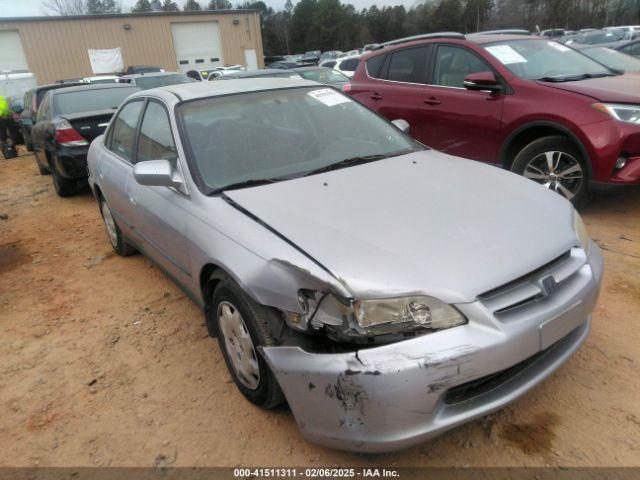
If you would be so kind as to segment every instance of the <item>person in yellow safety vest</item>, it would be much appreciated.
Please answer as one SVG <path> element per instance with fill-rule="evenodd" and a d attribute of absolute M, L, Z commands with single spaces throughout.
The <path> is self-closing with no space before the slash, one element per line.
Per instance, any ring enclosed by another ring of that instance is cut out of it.
<path fill-rule="evenodd" d="M 5 143 L 8 138 L 12 138 L 9 130 L 11 121 L 11 111 L 8 103 L 6 99 L 0 94 L 0 142 Z"/>

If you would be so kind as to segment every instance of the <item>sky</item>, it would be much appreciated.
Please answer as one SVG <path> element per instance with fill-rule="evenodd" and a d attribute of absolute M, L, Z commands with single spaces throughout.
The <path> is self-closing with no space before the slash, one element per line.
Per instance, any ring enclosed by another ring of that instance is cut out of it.
<path fill-rule="evenodd" d="M 0 17 L 37 16 L 47 14 L 46 9 L 42 6 L 43 0 L 0 0 Z M 358 9 L 369 7 L 375 3 L 379 8 L 386 5 L 390 6 L 404 4 L 407 8 L 417 3 L 416 0 L 342 0 L 343 3 L 351 3 Z M 281 9 L 286 0 L 263 0 L 268 5 L 275 9 Z M 127 11 L 132 5 L 136 3 L 136 0 L 120 0 L 124 11 Z M 180 7 L 187 0 L 174 0 Z M 208 0 L 197 0 L 204 6 L 208 4 Z M 234 5 L 241 1 L 230 0 Z M 292 0 L 295 5 L 297 0 Z"/>

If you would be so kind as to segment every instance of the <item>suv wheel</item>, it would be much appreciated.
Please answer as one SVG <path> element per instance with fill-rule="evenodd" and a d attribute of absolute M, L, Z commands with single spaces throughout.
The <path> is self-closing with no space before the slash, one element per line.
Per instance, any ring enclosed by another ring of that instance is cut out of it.
<path fill-rule="evenodd" d="M 107 233 L 110 242 L 115 252 L 121 256 L 128 256 L 136 253 L 135 248 L 125 241 L 120 229 L 116 223 L 110 210 L 104 198 L 100 198 L 100 209 Z"/>
<path fill-rule="evenodd" d="M 578 148 L 568 139 L 562 136 L 549 136 L 533 141 L 517 154 L 512 166 L 512 170 L 560 194 L 576 205 L 586 199 L 588 190 L 588 174 L 584 159 Z"/>
<path fill-rule="evenodd" d="M 275 407 L 285 400 L 275 377 L 258 351 L 258 347 L 272 345 L 273 341 L 267 323 L 267 313 L 264 307 L 258 304 L 242 291 L 240 287 L 230 280 L 223 280 L 216 286 L 213 296 L 210 311 L 214 317 L 219 345 L 227 367 L 238 389 L 250 402 L 267 409 Z"/>

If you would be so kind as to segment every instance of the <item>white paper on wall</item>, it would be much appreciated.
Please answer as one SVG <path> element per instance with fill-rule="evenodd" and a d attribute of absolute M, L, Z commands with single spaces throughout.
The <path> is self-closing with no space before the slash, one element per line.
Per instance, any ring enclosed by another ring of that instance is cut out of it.
<path fill-rule="evenodd" d="M 118 47 L 111 49 L 88 49 L 89 57 L 93 73 L 98 74 L 115 73 L 123 70 L 124 66 L 121 49 Z"/>

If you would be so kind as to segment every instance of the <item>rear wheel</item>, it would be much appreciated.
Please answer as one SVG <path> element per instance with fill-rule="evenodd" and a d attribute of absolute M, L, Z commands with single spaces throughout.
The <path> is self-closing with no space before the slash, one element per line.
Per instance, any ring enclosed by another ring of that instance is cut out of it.
<path fill-rule="evenodd" d="M 512 170 L 550 189 L 563 196 L 575 204 L 579 204 L 586 200 L 588 195 L 588 171 L 582 153 L 568 138 L 561 136 L 549 136 L 533 141 L 517 154 L 512 166 Z"/>
<path fill-rule="evenodd" d="M 128 256 L 133 254 L 136 252 L 135 248 L 125 241 L 121 231 L 116 223 L 114 218 L 107 204 L 105 199 L 101 197 L 100 200 L 100 208 L 108 237 L 114 251 L 121 256 Z"/>
<path fill-rule="evenodd" d="M 240 287 L 230 280 L 223 280 L 215 287 L 210 311 L 214 317 L 219 345 L 229 371 L 238 389 L 250 402 L 267 409 L 275 407 L 284 401 L 284 397 L 274 375 L 258 351 L 258 347 L 272 345 L 273 341 L 267 323 L 267 313 L 264 307 L 258 304 L 242 291 Z"/>
<path fill-rule="evenodd" d="M 54 188 L 58 196 L 63 197 L 67 197 L 72 196 L 78 193 L 77 182 L 75 179 L 69 179 L 61 175 L 56 168 L 55 161 L 52 161 L 50 165 L 50 169 L 53 179 Z"/>

